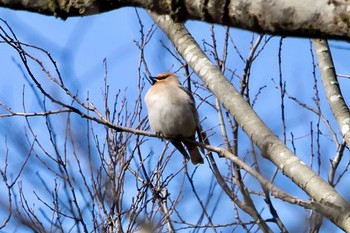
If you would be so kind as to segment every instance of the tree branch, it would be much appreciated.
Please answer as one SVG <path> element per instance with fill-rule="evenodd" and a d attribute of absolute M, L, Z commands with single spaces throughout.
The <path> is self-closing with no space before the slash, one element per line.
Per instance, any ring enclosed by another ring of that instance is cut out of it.
<path fill-rule="evenodd" d="M 187 20 L 198 20 L 211 23 L 215 23 L 248 30 L 261 33 L 268 33 L 273 35 L 305 37 L 312 38 L 321 38 L 350 40 L 350 18 L 349 9 L 350 3 L 346 0 L 306 0 L 302 1 L 294 0 L 266 0 L 262 1 L 254 0 L 209 0 L 205 1 L 201 0 L 128 0 L 86 0 L 82 1 L 62 0 L 0 0 L 0 7 L 10 8 L 16 10 L 24 10 L 57 17 L 64 19 L 75 16 L 83 16 L 97 14 L 128 6 L 140 7 L 161 14 L 168 14 L 173 19 L 178 22 L 183 22 Z"/>
<path fill-rule="evenodd" d="M 316 53 L 323 84 L 327 98 L 328 102 L 337 121 L 342 134 L 347 144 L 350 145 L 350 112 L 348 107 L 344 99 L 338 82 L 336 73 L 332 57 L 327 40 L 317 39 L 312 40 Z"/>

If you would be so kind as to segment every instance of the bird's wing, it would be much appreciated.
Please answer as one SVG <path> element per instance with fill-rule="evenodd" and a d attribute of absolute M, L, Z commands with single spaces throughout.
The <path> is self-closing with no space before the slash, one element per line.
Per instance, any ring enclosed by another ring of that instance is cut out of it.
<path fill-rule="evenodd" d="M 198 122 L 196 130 L 198 135 L 198 141 L 202 143 L 204 143 L 203 139 L 204 135 L 203 133 L 204 133 L 200 124 L 198 123 L 200 122 Z M 205 154 L 204 148 L 200 146 L 199 147 L 200 149 L 203 154 Z"/>
<path fill-rule="evenodd" d="M 199 117 L 198 112 L 195 105 L 195 100 L 192 94 L 187 88 L 182 85 L 179 85 L 180 89 L 184 91 L 190 98 L 190 103 L 192 106 L 192 111 L 195 118 L 196 124 L 197 124 L 196 129 L 198 136 L 198 141 L 202 143 L 203 143 L 203 141 L 202 128 L 199 121 Z M 200 147 L 201 152 L 204 154 L 204 148 Z"/>
<path fill-rule="evenodd" d="M 198 123 L 199 121 L 198 113 L 195 105 L 195 100 L 191 92 L 185 87 L 181 85 L 179 85 L 180 89 L 184 91 L 188 96 L 189 98 L 190 96 L 190 103 L 192 108 L 191 108 L 193 113 L 195 117 L 196 122 Z"/>
<path fill-rule="evenodd" d="M 182 85 L 178 85 L 180 89 L 184 91 L 190 98 L 191 99 L 191 103 L 194 107 L 195 105 L 195 100 L 192 94 L 187 88 Z"/>

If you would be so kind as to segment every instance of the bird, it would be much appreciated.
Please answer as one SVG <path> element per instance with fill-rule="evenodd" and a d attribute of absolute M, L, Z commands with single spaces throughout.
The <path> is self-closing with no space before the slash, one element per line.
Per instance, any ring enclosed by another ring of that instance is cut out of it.
<path fill-rule="evenodd" d="M 195 101 L 193 96 L 189 90 L 180 83 L 176 73 L 166 72 L 165 73 L 161 73 L 154 77 L 150 76 L 150 78 L 152 85 L 147 92 L 145 96 L 145 102 L 147 107 L 149 123 L 152 130 L 158 134 L 165 137 L 170 138 L 171 143 L 175 146 L 186 159 L 191 159 L 191 162 L 195 165 L 204 163 L 203 159 L 196 145 L 183 139 L 188 139 L 194 141 L 197 132 L 199 141 L 202 141 L 201 131 L 201 127 L 199 123 L 199 115 L 195 105 Z M 183 145 L 187 148 L 189 155 L 186 151 Z M 203 148 L 201 148 L 203 153 Z"/>

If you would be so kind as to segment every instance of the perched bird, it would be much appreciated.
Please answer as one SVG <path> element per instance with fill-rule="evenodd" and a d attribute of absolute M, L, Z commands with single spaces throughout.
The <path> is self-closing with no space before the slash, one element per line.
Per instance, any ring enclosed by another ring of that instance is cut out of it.
<path fill-rule="evenodd" d="M 183 143 L 189 152 L 191 160 L 193 164 L 203 164 L 204 162 L 202 157 L 200 154 L 196 145 L 187 141 L 182 140 L 185 139 L 195 140 L 196 130 L 198 133 L 199 142 L 202 140 L 198 114 L 195 104 L 194 98 L 188 89 L 181 85 L 176 74 L 168 72 L 162 73 L 155 77 L 150 77 L 153 83 L 145 96 L 145 102 L 147 106 L 150 126 L 155 132 L 163 136 L 173 138 L 171 142 L 188 160 L 189 156 L 182 144 Z"/>

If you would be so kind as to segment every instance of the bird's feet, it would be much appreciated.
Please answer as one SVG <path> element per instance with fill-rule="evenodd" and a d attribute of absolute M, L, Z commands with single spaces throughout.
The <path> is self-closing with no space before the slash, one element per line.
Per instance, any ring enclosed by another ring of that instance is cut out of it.
<path fill-rule="evenodd" d="M 161 139 L 163 142 L 164 140 L 164 134 L 161 132 L 156 132 L 157 137 Z"/>

